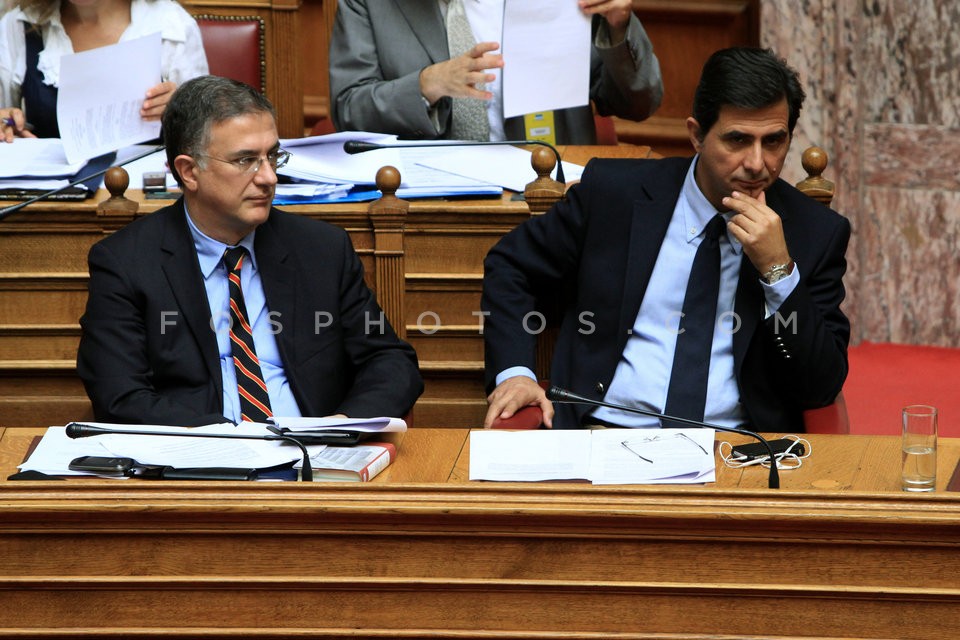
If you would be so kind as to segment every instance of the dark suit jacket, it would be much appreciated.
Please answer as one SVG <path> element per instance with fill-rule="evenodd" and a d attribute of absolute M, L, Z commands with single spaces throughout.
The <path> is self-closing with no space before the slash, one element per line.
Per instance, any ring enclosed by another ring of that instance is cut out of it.
<path fill-rule="evenodd" d="M 218 349 L 197 255 L 181 201 L 136 221 L 93 246 L 89 255 L 90 285 L 77 366 L 99 421 L 127 423 L 152 423 L 190 426 L 224 421 Z M 281 328 L 276 336 L 285 372 L 303 416 L 319 416 L 342 413 L 352 417 L 402 416 L 411 408 L 423 387 L 414 350 L 397 337 L 385 319 L 370 290 L 364 284 L 362 266 L 345 231 L 331 225 L 274 209 L 256 232 L 254 245 L 268 307 Z"/>
<path fill-rule="evenodd" d="M 330 46 L 330 101 L 333 120 L 338 130 L 360 130 L 395 134 L 403 138 L 424 139 L 449 137 L 451 98 L 445 98 L 438 103 L 439 132 L 432 122 L 423 103 L 419 85 L 419 71 L 430 65 L 450 59 L 446 31 L 437 0 L 339 0 Z M 625 43 L 601 52 L 592 47 L 590 96 L 601 115 L 615 115 L 633 120 L 643 120 L 651 115 L 659 105 L 663 92 L 659 65 L 651 44 L 638 19 L 633 16 Z M 557 144 L 596 144 L 596 135 L 591 107 L 587 105 L 555 112 L 554 118 Z M 513 140 L 525 138 L 523 119 L 518 117 L 505 120 L 505 137 Z M 594 35 L 603 19 L 595 16 L 593 23 Z"/>
<path fill-rule="evenodd" d="M 691 159 L 673 158 L 658 160 L 591 160 L 579 185 L 545 215 L 532 218 L 504 237 L 486 257 L 482 309 L 490 313 L 484 324 L 487 384 L 492 390 L 496 374 L 513 365 L 533 368 L 536 337 L 523 330 L 522 315 L 558 291 L 566 293 L 560 331 L 552 362 L 551 382 L 594 399 L 602 399 L 610 384 L 641 303 Z M 758 273 L 744 255 L 734 308 L 742 323 L 733 340 L 735 374 L 750 425 L 759 430 L 803 431 L 802 410 L 831 404 L 846 378 L 849 323 L 839 307 L 845 293 L 842 282 L 850 225 L 844 217 L 812 200 L 781 180 L 767 191 L 767 204 L 781 216 L 789 251 L 799 269 L 800 282 L 775 315 L 764 321 L 764 299 Z M 590 406 L 558 404 L 554 425 L 569 428 L 579 426 Z M 594 328 L 579 320 L 583 312 Z"/>

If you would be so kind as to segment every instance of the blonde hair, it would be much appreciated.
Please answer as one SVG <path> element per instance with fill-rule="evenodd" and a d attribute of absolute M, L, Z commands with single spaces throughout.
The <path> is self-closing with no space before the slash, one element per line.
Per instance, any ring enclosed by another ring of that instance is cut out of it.
<path fill-rule="evenodd" d="M 9 9 L 19 8 L 31 16 L 37 16 L 38 26 L 48 21 L 50 17 L 56 13 L 60 7 L 60 0 L 6 0 L 5 3 Z"/>

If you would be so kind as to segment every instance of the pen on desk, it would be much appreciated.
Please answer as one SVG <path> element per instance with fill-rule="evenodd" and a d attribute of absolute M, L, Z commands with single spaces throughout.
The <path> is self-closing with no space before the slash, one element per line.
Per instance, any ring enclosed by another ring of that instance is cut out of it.
<path fill-rule="evenodd" d="M 14 119 L 11 117 L 6 117 L 1 120 L 6 126 L 15 127 L 16 125 Z M 31 123 L 26 123 L 22 129 L 22 130 L 29 131 L 34 131 L 34 127 Z"/>

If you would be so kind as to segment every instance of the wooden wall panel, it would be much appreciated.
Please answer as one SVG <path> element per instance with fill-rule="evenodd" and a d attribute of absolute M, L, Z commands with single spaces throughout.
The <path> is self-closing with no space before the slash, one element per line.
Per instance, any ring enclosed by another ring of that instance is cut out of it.
<path fill-rule="evenodd" d="M 661 0 L 634 0 L 634 7 L 652 42 L 660 64 L 664 85 L 664 100 L 655 115 L 641 123 L 616 119 L 616 128 L 620 141 L 648 145 L 664 156 L 688 156 L 693 154 L 687 135 L 685 121 L 690 114 L 695 90 L 704 62 L 714 51 L 732 46 L 747 45 L 756 46 L 759 42 L 759 0 L 703 0 L 688 2 L 673 2 Z"/>

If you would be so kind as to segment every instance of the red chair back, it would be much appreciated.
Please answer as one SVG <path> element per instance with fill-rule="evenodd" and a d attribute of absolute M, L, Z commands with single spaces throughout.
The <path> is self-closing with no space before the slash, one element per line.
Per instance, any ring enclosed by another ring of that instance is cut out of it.
<path fill-rule="evenodd" d="M 262 93 L 266 91 L 266 65 L 264 36 L 265 32 L 264 20 L 258 16 L 247 16 L 203 14 L 194 16 L 199 26 L 211 74 L 241 81 L 257 89 Z"/>

